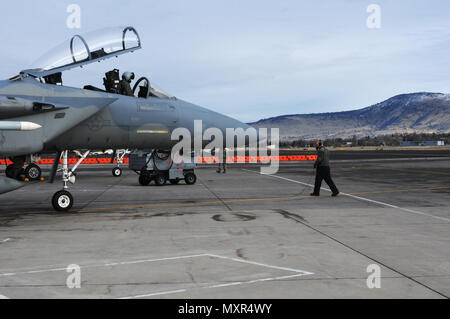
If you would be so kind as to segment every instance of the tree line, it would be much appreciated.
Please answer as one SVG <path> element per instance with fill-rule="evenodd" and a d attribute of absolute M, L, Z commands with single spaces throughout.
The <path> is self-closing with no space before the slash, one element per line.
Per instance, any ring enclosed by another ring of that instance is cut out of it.
<path fill-rule="evenodd" d="M 350 138 L 330 138 L 322 140 L 325 145 L 334 147 L 353 146 L 400 146 L 400 143 L 404 141 L 444 141 L 446 146 L 450 144 L 450 133 L 403 133 L 401 134 L 397 133 L 393 134 L 361 137 L 354 136 Z M 280 142 L 280 147 L 311 147 L 315 145 L 315 140 L 298 139 L 298 140 Z"/>

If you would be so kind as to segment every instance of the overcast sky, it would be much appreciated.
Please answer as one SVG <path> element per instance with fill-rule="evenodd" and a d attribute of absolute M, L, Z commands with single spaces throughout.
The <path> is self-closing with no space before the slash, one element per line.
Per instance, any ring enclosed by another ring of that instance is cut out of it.
<path fill-rule="evenodd" d="M 64 78 L 66 85 L 79 86 L 90 84 L 101 86 L 103 74 L 111 68 L 134 71 L 139 76 L 147 76 L 161 88 L 177 97 L 209 108 L 247 122 L 278 115 L 338 111 L 365 107 L 401 93 L 424 91 L 449 93 L 450 84 L 450 0 L 395 0 L 372 1 L 355 0 L 287 1 L 243 0 L 117 1 L 14 0 L 2 1 L 0 12 L 1 59 L 0 78 L 7 78 L 30 66 L 37 58 L 53 47 L 74 35 L 110 26 L 131 25 L 137 29 L 143 41 L 143 50 L 106 62 L 67 72 Z M 81 6 L 81 29 L 69 29 L 65 23 L 69 14 L 65 11 L 71 2 Z M 366 10 L 371 3 L 379 4 L 381 9 L 381 29 L 368 29 L 366 22 L 369 15 Z"/>

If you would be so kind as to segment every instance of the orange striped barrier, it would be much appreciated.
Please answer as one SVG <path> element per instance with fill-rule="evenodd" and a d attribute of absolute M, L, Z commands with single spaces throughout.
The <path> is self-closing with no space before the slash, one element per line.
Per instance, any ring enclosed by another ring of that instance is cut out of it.
<path fill-rule="evenodd" d="M 239 156 L 227 157 L 227 163 L 263 163 L 276 162 L 299 161 L 315 161 L 318 157 L 315 155 L 286 155 L 282 156 Z M 87 158 L 83 160 L 81 164 L 111 164 L 111 158 L 105 158 Z M 219 157 L 210 156 L 208 157 L 201 157 L 198 159 L 198 163 L 206 163 L 213 164 L 219 162 Z M 41 165 L 51 165 L 54 163 L 54 159 L 42 159 L 36 164 Z M 0 159 L 0 165 L 9 165 L 13 163 L 9 160 Z M 76 164 L 78 160 L 77 158 L 68 158 L 68 164 L 71 165 Z M 123 161 L 124 165 L 129 163 L 129 158 L 124 158 Z M 115 158 L 112 163 L 117 163 Z M 60 160 L 60 164 L 62 164 L 62 160 Z"/>
<path fill-rule="evenodd" d="M 81 164 L 111 164 L 111 159 L 109 158 L 87 158 L 83 160 Z M 41 159 L 40 161 L 35 164 L 42 165 L 51 165 L 54 163 L 54 159 Z M 0 160 L 0 165 L 9 165 L 13 163 L 13 162 L 8 159 L 7 160 L 1 159 Z M 78 160 L 77 158 L 72 158 L 68 159 L 68 164 L 71 165 L 75 164 L 79 161 Z M 124 165 L 129 163 L 129 158 L 124 158 L 123 161 Z M 113 163 L 117 163 L 117 159 L 114 159 Z M 58 161 L 62 164 L 62 158 Z"/>

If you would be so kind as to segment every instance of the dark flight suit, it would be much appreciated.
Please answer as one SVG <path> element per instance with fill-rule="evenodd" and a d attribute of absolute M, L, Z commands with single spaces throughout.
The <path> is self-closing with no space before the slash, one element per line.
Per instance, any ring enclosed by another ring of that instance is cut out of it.
<path fill-rule="evenodd" d="M 221 150 L 218 155 L 219 157 L 219 164 L 218 168 L 217 173 L 221 173 L 222 169 L 224 174 L 226 173 L 227 157 L 226 150 Z M 221 164 L 220 160 L 220 157 L 222 154 L 222 158 L 223 160 Z"/>
<path fill-rule="evenodd" d="M 313 194 L 319 196 L 320 192 L 321 185 L 323 179 L 327 183 L 334 195 L 340 194 L 332 179 L 330 174 L 329 157 L 329 151 L 323 146 L 318 149 L 317 154 L 318 158 L 314 165 L 316 169 L 317 167 L 316 174 L 315 185 Z"/>
<path fill-rule="evenodd" d="M 130 83 L 124 79 L 122 79 L 119 84 L 118 87 L 119 94 L 127 96 L 134 96 L 133 91 L 132 91 Z"/>

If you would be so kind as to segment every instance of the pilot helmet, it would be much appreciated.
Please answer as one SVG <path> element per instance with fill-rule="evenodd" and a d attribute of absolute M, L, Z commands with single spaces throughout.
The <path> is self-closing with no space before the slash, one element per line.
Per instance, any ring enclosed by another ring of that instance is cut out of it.
<path fill-rule="evenodd" d="M 135 74 L 132 72 L 124 72 L 122 76 L 122 80 L 123 79 L 127 81 L 130 82 L 135 79 Z"/>

